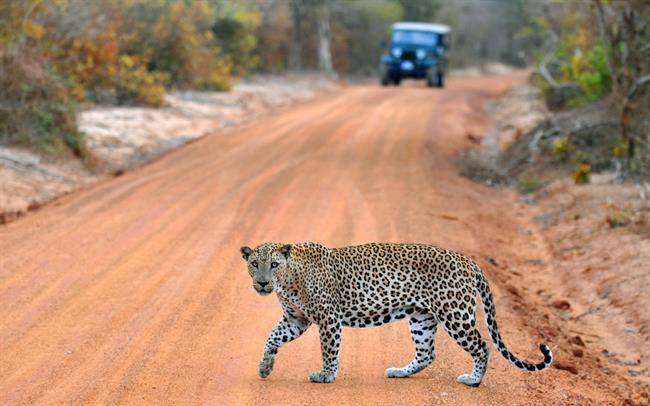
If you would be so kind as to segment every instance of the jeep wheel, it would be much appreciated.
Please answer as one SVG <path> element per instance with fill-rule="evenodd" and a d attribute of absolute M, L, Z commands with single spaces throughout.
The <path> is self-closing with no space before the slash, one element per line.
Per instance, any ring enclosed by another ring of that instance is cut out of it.
<path fill-rule="evenodd" d="M 399 86 L 401 82 L 401 78 L 397 77 L 396 76 L 393 80 L 393 84 L 396 86 Z"/>
<path fill-rule="evenodd" d="M 436 78 L 436 86 L 440 88 L 442 88 L 444 87 L 446 82 L 446 78 L 444 73 L 440 72 L 441 73 L 437 73 Z"/>

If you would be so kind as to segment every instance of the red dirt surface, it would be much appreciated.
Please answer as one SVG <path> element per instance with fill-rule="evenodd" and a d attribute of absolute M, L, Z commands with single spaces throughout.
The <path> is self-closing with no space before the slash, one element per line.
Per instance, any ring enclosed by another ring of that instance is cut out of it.
<path fill-rule="evenodd" d="M 559 326 L 540 291 L 552 291 L 558 282 L 548 264 L 549 253 L 531 218 L 511 191 L 490 189 L 460 177 L 451 161 L 458 151 L 471 145 L 465 134 L 483 134 L 491 122 L 482 110 L 483 101 L 524 80 L 524 75 L 452 80 L 442 92 L 415 85 L 400 87 L 354 86 L 294 107 L 279 110 L 251 124 L 200 140 L 149 165 L 63 198 L 26 217 L 0 228 L 0 404 L 259 404 L 264 402 L 280 404 L 541 404 L 648 403 L 639 389 L 624 375 L 603 367 L 588 345 L 566 344 L 572 333 Z M 480 389 L 457 384 L 455 377 L 472 369 L 470 357 L 442 332 L 438 338 L 436 363 L 411 379 L 393 380 L 383 377 L 386 367 L 404 365 L 414 354 L 406 321 L 381 328 L 344 330 L 339 378 L 331 385 L 308 383 L 307 374 L 321 367 L 317 328 L 280 350 L 272 376 L 262 381 L 257 375 L 257 365 L 267 334 L 281 314 L 275 297 L 259 297 L 253 290 L 237 248 L 267 241 L 295 242 L 312 240 L 336 246 L 375 241 L 420 241 L 460 250 L 474 257 L 483 266 L 493 288 L 501 331 L 512 352 L 535 362 L 541 358 L 536 344 L 543 341 L 552 346 L 559 366 L 534 375 L 514 368 L 493 351 L 488 373 Z M 584 353 L 575 357 L 572 345 Z"/>
<path fill-rule="evenodd" d="M 554 258 L 552 266 L 557 272 L 562 285 L 548 297 L 566 303 L 563 308 L 555 312 L 564 320 L 563 325 L 593 349 L 598 349 L 609 368 L 616 368 L 638 381 L 646 390 L 650 389 L 650 298 L 647 287 L 650 282 L 650 202 L 642 198 L 638 185 L 614 182 L 615 174 L 595 174 L 588 185 L 575 185 L 570 177 L 553 183 L 532 196 L 536 201 L 537 221 L 541 226 Z"/>

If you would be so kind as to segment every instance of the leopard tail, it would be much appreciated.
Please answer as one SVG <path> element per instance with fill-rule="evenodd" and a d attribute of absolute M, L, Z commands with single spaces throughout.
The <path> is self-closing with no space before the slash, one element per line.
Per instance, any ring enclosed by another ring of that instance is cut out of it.
<path fill-rule="evenodd" d="M 493 297 L 486 279 L 481 269 L 475 264 L 473 264 L 473 270 L 476 276 L 477 287 L 479 291 L 485 314 L 485 319 L 488 331 L 494 346 L 504 358 L 517 367 L 521 369 L 533 372 L 540 371 L 550 366 L 553 361 L 551 349 L 546 344 L 540 344 L 539 348 L 544 356 L 544 360 L 537 364 L 526 362 L 518 358 L 508 350 L 499 332 L 496 320 L 496 312 Z"/>

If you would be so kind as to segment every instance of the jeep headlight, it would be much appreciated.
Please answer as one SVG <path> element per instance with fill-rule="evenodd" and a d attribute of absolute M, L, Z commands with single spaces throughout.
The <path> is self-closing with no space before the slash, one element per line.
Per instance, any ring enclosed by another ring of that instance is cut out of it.
<path fill-rule="evenodd" d="M 426 51 L 422 49 L 417 49 L 416 52 L 416 58 L 420 60 L 425 59 L 426 55 Z"/>
<path fill-rule="evenodd" d="M 396 58 L 400 58 L 402 54 L 402 49 L 398 47 L 394 47 L 393 49 L 392 47 L 391 54 Z"/>

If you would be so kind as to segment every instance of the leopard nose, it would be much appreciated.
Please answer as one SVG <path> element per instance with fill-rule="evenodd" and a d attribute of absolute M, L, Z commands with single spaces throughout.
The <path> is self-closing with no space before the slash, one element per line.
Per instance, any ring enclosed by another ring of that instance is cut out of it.
<path fill-rule="evenodd" d="M 270 283 L 268 282 L 258 282 L 259 285 L 263 288 Z"/>

